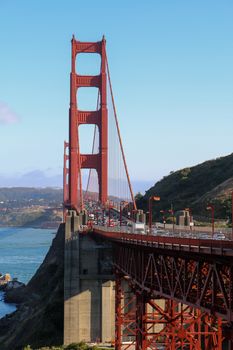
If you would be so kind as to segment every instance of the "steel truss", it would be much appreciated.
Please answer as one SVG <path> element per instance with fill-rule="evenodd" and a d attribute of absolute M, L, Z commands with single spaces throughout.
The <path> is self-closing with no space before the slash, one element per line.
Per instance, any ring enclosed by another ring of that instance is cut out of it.
<path fill-rule="evenodd" d="M 151 299 L 150 295 L 137 289 L 132 285 L 130 279 L 127 286 L 123 275 L 118 272 L 116 274 L 116 339 L 115 346 L 116 350 L 128 349 L 145 350 L 143 349 L 160 350 L 218 350 L 222 349 L 223 339 L 221 318 L 209 315 L 208 313 L 169 299 Z"/>
<path fill-rule="evenodd" d="M 160 297 L 172 299 L 195 308 L 201 308 L 208 312 L 214 313 L 230 323 L 233 319 L 233 262 L 232 258 L 219 258 L 215 256 L 207 257 L 200 255 L 176 254 L 172 254 L 173 252 L 164 251 L 160 253 L 158 250 L 140 249 L 124 244 L 118 244 L 115 250 L 115 266 L 123 274 L 129 277 L 133 285 L 140 290 L 150 294 L 152 298 Z"/>

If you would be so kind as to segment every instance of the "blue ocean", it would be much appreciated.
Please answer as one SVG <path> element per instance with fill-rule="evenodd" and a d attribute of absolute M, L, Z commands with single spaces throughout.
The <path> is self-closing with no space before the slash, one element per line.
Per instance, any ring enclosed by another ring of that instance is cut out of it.
<path fill-rule="evenodd" d="M 26 283 L 30 280 L 42 262 L 51 244 L 54 237 L 55 229 L 44 229 L 22 228 L 0 228 L 0 273 L 4 274 L 9 272 L 12 278 L 16 277 L 20 281 Z M 11 304 L 7 304 L 3 302 L 3 293 L 0 292 L 0 318 L 6 314 L 15 311 L 15 306 Z"/>

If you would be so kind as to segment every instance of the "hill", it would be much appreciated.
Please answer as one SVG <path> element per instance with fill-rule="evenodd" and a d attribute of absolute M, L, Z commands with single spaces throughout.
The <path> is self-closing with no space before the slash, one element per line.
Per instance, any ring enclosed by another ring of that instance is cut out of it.
<path fill-rule="evenodd" d="M 12 207 L 17 207 L 17 206 L 21 207 L 24 205 L 40 205 L 42 204 L 47 205 L 62 204 L 63 190 L 59 188 L 41 188 L 19 187 L 2 187 L 0 190 L 0 199 L 1 205 L 3 201 L 6 205 L 8 203 Z"/>
<path fill-rule="evenodd" d="M 62 219 L 62 203 L 63 193 L 62 189 L 50 188 L 36 188 L 16 187 L 14 188 L 0 188 L 0 226 L 19 226 L 42 227 L 58 227 L 58 226 Z"/>
<path fill-rule="evenodd" d="M 155 211 L 154 218 L 159 218 L 159 210 L 165 210 L 170 209 L 172 205 L 175 211 L 190 207 L 194 215 L 206 218 L 210 216 L 206 209 L 207 204 L 210 203 L 215 206 L 215 217 L 221 219 L 231 219 L 231 193 L 233 189 L 233 153 L 227 156 L 213 159 L 189 168 L 185 168 L 171 173 L 158 182 L 147 191 L 144 196 L 137 195 L 137 203 L 138 207 L 148 211 L 148 201 L 149 197 L 155 195 L 161 197 L 160 202 L 154 203 Z"/>

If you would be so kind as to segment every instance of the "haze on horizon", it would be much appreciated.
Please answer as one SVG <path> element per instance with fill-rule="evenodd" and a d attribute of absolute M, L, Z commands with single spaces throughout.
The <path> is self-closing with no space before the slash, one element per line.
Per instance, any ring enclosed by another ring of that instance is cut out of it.
<path fill-rule="evenodd" d="M 0 187 L 6 179 L 16 186 L 20 178 L 30 183 L 33 173 L 38 184 L 41 180 L 46 185 L 48 178 L 55 183 L 61 180 L 63 156 L 63 141 L 68 135 L 69 82 L 70 64 L 70 42 L 73 32 L 77 39 L 84 41 L 97 41 L 105 34 L 114 93 L 127 161 L 132 180 L 147 188 L 169 172 L 232 153 L 233 107 L 233 21 L 233 3 L 229 1 L 198 0 L 188 2 L 184 0 L 172 1 L 120 1 L 111 4 L 106 0 L 100 0 L 98 4 L 91 1 L 47 1 L 33 2 L 27 0 L 0 2 L 0 41 L 1 45 L 0 72 L 0 119 L 1 151 Z M 82 67 L 88 72 L 92 67 L 89 61 Z M 83 140 L 88 139 L 88 128 L 81 136 Z"/>

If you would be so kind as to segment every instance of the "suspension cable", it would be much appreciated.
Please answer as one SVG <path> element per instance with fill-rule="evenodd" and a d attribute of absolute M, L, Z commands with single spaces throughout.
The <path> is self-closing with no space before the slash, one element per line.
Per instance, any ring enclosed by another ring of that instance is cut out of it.
<path fill-rule="evenodd" d="M 134 209 L 135 211 L 137 208 L 136 203 L 134 197 L 132 188 L 131 184 L 128 170 L 125 156 L 120 131 L 118 120 L 117 116 L 115 103 L 113 93 L 110 75 L 109 65 L 108 64 L 107 53 L 105 52 L 106 57 L 107 71 L 108 75 L 108 79 L 110 90 L 112 100 L 114 115 L 119 140 L 121 152 L 125 169 L 126 174 L 129 188 L 130 190 L 131 198 L 133 203 Z"/>
<path fill-rule="evenodd" d="M 92 153 L 90 154 L 94 154 L 95 145 L 97 129 L 97 125 L 95 125 L 94 132 L 92 148 Z M 90 186 L 91 173 L 92 169 L 89 169 L 88 179 L 86 187 L 85 195 L 84 195 L 86 199 L 86 197 L 88 192 L 89 184 Z M 100 109 L 99 108 L 100 96 L 100 92 L 98 89 L 97 103 L 96 110 Z"/>

